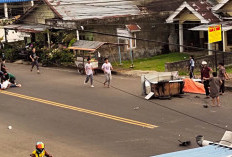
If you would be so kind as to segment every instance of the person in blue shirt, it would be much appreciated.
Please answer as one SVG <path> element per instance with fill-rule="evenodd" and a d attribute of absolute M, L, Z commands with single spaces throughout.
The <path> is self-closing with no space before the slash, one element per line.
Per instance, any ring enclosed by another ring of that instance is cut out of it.
<path fill-rule="evenodd" d="M 189 72 L 190 79 L 194 78 L 194 73 L 195 61 L 193 56 L 190 56 L 190 61 L 189 68 L 190 74 Z"/>

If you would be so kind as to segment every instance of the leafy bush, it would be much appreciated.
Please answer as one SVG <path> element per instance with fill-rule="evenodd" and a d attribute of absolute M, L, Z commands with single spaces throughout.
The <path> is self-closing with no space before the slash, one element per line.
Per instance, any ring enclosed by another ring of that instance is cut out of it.
<path fill-rule="evenodd" d="M 70 47 L 78 40 L 75 38 L 73 38 L 69 43 L 68 47 Z"/>
<path fill-rule="evenodd" d="M 50 49 L 52 50 L 44 50 L 40 57 L 41 57 L 42 63 L 44 66 L 55 65 L 61 65 L 63 63 L 73 62 L 74 58 L 73 53 L 69 52 L 71 51 L 67 49 L 52 49 L 54 50 Z"/>
<path fill-rule="evenodd" d="M 16 59 L 17 61 L 18 55 L 18 51 L 16 49 L 12 48 L 7 48 L 9 49 L 5 49 L 4 52 L 5 58 L 11 62 L 15 61 Z"/>

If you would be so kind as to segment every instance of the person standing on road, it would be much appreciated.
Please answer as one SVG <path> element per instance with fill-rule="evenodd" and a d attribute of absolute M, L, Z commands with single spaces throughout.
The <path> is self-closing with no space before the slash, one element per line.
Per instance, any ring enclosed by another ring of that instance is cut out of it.
<path fill-rule="evenodd" d="M 219 107 L 221 106 L 219 98 L 219 93 L 220 87 L 222 83 L 222 82 L 218 76 L 217 78 L 217 72 L 214 72 L 212 73 L 213 77 L 208 78 L 204 78 L 204 80 L 208 80 L 209 81 L 210 89 L 210 96 L 212 99 L 212 105 L 214 108 L 215 104 L 216 101 L 217 103 L 216 107 L 217 106 Z"/>
<path fill-rule="evenodd" d="M 203 82 L 206 94 L 206 98 L 209 98 L 209 93 L 210 95 L 209 88 L 209 80 L 208 80 L 210 77 L 210 72 L 213 70 L 207 66 L 207 62 L 206 61 L 202 61 L 201 77 L 202 82 Z"/>
<path fill-rule="evenodd" d="M 39 58 L 36 53 L 36 49 L 34 48 L 33 47 L 32 52 L 30 56 L 31 61 L 32 59 L 32 63 L 31 72 L 33 69 L 35 65 L 37 68 L 37 72 L 39 75 L 40 71 L 39 72 L 38 58 Z"/>
<path fill-rule="evenodd" d="M 87 60 L 87 64 L 86 62 L 85 67 L 86 78 L 84 82 L 84 84 L 88 84 L 86 83 L 90 80 L 91 85 L 92 89 L 94 87 L 93 84 L 93 66 L 89 57 Z"/>
<path fill-rule="evenodd" d="M 52 155 L 48 154 L 46 150 L 45 152 L 45 147 L 44 143 L 40 142 L 37 142 L 36 146 L 36 150 L 32 152 L 33 153 L 29 155 L 32 157 L 52 157 Z"/>
<path fill-rule="evenodd" d="M 105 58 L 104 60 L 105 62 L 102 66 L 102 70 L 103 70 L 105 75 L 105 79 L 104 86 L 105 86 L 107 82 L 108 85 L 108 89 L 110 87 L 110 83 L 112 78 L 111 71 L 112 69 L 113 71 L 113 68 L 111 64 L 111 62 L 110 64 L 108 58 Z"/>
<path fill-rule="evenodd" d="M 195 64 L 194 57 L 192 56 L 190 56 L 190 61 L 189 68 L 190 74 L 189 72 L 190 79 L 194 78 L 194 70 Z"/>
<path fill-rule="evenodd" d="M 223 95 L 225 91 L 225 80 L 228 79 L 229 79 L 227 73 L 226 75 L 226 70 L 223 63 L 219 63 L 218 69 L 219 67 L 219 73 L 218 77 L 221 79 L 222 83 L 220 87 L 220 95 Z"/>
<path fill-rule="evenodd" d="M 1 70 L 3 73 L 7 73 L 7 69 L 5 63 L 5 58 L 3 58 L 2 61 L 1 66 Z"/>

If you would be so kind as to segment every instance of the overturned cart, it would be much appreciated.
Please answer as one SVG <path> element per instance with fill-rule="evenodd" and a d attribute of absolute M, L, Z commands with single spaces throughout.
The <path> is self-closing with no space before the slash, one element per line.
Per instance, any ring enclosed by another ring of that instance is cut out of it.
<path fill-rule="evenodd" d="M 141 76 L 142 92 L 143 95 L 146 95 L 145 99 L 149 99 L 153 97 L 158 98 L 170 98 L 177 95 L 183 94 L 184 82 L 182 79 L 179 79 L 178 74 L 178 72 L 157 72 L 155 73 L 143 75 Z"/>

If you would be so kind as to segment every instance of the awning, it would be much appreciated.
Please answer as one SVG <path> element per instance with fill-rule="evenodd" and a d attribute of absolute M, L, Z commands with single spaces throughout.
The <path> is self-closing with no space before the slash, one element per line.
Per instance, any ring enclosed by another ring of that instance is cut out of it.
<path fill-rule="evenodd" d="M 0 3 L 8 3 L 21 2 L 32 1 L 30 0 L 0 0 Z"/>
<path fill-rule="evenodd" d="M 197 26 L 193 28 L 192 28 L 188 30 L 195 31 L 208 31 L 208 27 L 218 25 L 222 25 L 222 31 L 225 31 L 232 30 L 232 22 L 222 22 L 220 23 L 208 25 L 203 25 Z"/>
<path fill-rule="evenodd" d="M 94 51 L 101 47 L 102 45 L 106 44 L 106 42 L 92 41 L 82 40 L 78 40 L 78 41 L 74 43 L 71 47 L 68 48 L 70 49 L 77 50 L 90 51 Z"/>
<path fill-rule="evenodd" d="M 5 29 L 14 30 L 16 30 L 20 32 L 35 33 L 43 32 L 50 28 L 50 26 L 44 25 L 29 25 L 23 24 L 21 25 L 12 25 L 4 26 Z"/>
<path fill-rule="evenodd" d="M 141 31 L 141 29 L 139 25 L 135 25 L 131 24 L 130 25 L 126 25 L 126 27 L 129 31 L 133 33 L 133 32 L 137 32 Z"/>

